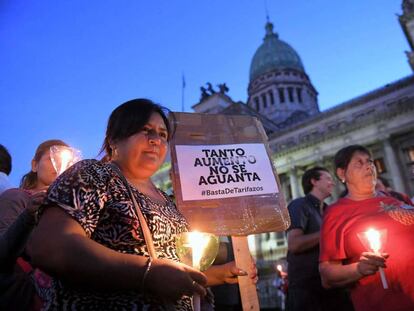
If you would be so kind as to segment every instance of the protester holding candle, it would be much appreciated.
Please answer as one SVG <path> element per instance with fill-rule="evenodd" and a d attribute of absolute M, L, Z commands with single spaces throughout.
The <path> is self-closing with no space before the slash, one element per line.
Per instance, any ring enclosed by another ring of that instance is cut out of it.
<path fill-rule="evenodd" d="M 46 194 L 46 188 L 57 178 L 57 173 L 51 162 L 50 153 L 51 146 L 69 146 L 61 140 L 47 140 L 39 145 L 31 163 L 31 171 L 23 176 L 20 189 L 10 189 L 5 191 L 0 197 L 0 309 L 5 310 L 11 308 L 14 310 L 27 310 L 30 306 L 35 308 L 40 308 L 41 302 L 37 296 L 32 279 L 34 272 L 25 251 L 26 243 L 29 236 L 36 223 L 36 217 L 38 209 Z"/>
<path fill-rule="evenodd" d="M 375 191 L 376 173 L 370 153 L 367 149 L 359 145 L 352 145 L 339 150 L 335 156 L 335 162 L 337 177 L 347 186 L 348 194 L 329 207 L 324 217 L 321 234 L 320 269 L 323 285 L 327 287 L 334 287 L 349 286 L 351 290 L 351 296 L 356 310 L 414 310 L 414 252 L 412 246 L 412 238 L 414 234 L 414 211 L 412 207 L 391 197 L 378 195 Z M 371 232 L 375 232 L 375 239 L 369 239 Z M 370 243 L 364 243 L 362 236 L 366 236 Z M 380 267 L 384 270 L 381 280 Z"/>
<path fill-rule="evenodd" d="M 186 221 L 166 194 L 155 187 L 150 178 L 159 168 L 164 160 L 172 133 L 163 108 L 146 99 L 138 99 L 126 102 L 115 109 L 110 116 L 103 146 L 108 162 L 92 160 L 81 161 L 70 168 L 51 186 L 44 211 L 32 240 L 32 257 L 39 266 L 54 276 L 54 283 L 49 310 L 72 310 L 79 309 L 114 310 L 172 309 L 177 310 L 191 310 L 191 294 L 205 295 L 205 285 L 237 282 L 237 276 L 248 274 L 238 269 L 233 263 L 212 267 L 204 273 L 179 262 L 175 247 L 175 237 L 180 233 L 189 230 Z M 157 258 L 151 258 L 137 215 L 142 213 L 150 231 Z M 129 186 L 138 206 L 136 210 L 129 194 Z M 121 174 L 128 180 L 123 181 Z"/>

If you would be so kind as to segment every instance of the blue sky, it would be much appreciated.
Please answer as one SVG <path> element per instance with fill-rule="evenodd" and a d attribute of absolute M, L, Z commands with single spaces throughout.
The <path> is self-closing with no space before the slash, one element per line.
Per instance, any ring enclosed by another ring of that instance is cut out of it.
<path fill-rule="evenodd" d="M 209 81 L 214 85 L 225 82 L 230 89 L 228 94 L 235 100 L 246 101 L 250 61 L 263 39 L 266 18 L 264 1 L 241 0 L 185 1 L 148 1 L 132 0 L 110 1 L 2 0 L 0 4 L 0 115 L 1 121 L 0 140 L 10 151 L 13 157 L 12 181 L 17 185 L 19 179 L 30 167 L 30 161 L 38 144 L 44 140 L 52 138 L 62 139 L 81 150 L 85 158 L 95 157 L 102 143 L 107 119 L 111 111 L 124 101 L 139 97 L 148 97 L 175 111 L 181 110 L 181 76 L 184 71 L 186 81 L 185 96 L 185 110 L 190 112 L 193 104 L 197 103 L 200 96 L 199 88 Z M 270 18 L 281 39 L 287 42 L 299 53 L 306 70 L 319 94 L 319 103 L 321 111 L 412 73 L 403 52 L 409 48 L 395 14 L 401 14 L 401 0 L 358 0 L 342 1 L 314 0 L 268 1 L 267 5 Z"/>

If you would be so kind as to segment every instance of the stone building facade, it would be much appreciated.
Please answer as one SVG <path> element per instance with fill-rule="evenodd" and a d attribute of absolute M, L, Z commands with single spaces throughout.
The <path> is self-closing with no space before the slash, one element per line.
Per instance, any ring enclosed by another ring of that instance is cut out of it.
<path fill-rule="evenodd" d="M 379 174 L 388 179 L 394 189 L 414 197 L 414 75 L 404 77 L 322 112 L 318 111 L 318 93 L 311 81 L 297 52 L 287 43 L 279 39 L 278 34 L 273 32 L 273 25 L 268 21 L 263 42 L 253 56 L 250 68 L 250 81 L 248 87 L 248 97 L 246 103 L 233 101 L 226 93 L 228 87 L 215 91 L 210 88 L 210 93 L 204 92 L 201 100 L 192 107 L 196 113 L 242 114 L 255 116 L 260 119 L 266 131 L 270 148 L 273 152 L 272 158 L 277 169 L 283 192 L 288 202 L 304 194 L 299 183 L 305 170 L 316 165 L 325 166 L 333 172 L 333 157 L 337 150 L 349 144 L 360 144 L 370 148 Z M 256 258 L 259 269 L 273 271 L 276 264 L 285 265 L 284 258 L 287 251 L 287 242 L 283 232 L 273 232 L 250 237 L 251 249 Z M 407 54 L 410 66 L 414 69 L 414 1 L 404 0 L 403 5 L 403 13 L 399 18 L 403 31 L 412 49 Z M 260 301 L 272 301 L 268 299 L 270 279 L 273 275 L 262 277 L 259 286 Z M 164 183 L 168 168 L 168 164 L 157 177 L 159 183 Z M 338 182 L 331 200 L 335 200 L 343 190 Z"/>

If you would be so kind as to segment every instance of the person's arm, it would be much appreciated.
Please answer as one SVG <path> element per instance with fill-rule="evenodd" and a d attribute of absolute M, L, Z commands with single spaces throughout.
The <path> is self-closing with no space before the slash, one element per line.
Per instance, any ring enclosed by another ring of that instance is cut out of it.
<path fill-rule="evenodd" d="M 0 236 L 4 234 L 26 208 L 30 203 L 30 194 L 27 193 L 20 189 L 9 189 L 0 195 Z"/>
<path fill-rule="evenodd" d="M 327 288 L 338 287 L 342 287 L 353 283 L 366 276 L 372 275 L 376 273 L 380 267 L 384 268 L 386 267 L 385 262 L 389 255 L 384 253 L 380 255 L 368 252 L 363 252 L 358 262 L 346 265 L 343 265 L 341 261 L 324 261 L 319 264 L 319 268 L 323 287 Z"/>
<path fill-rule="evenodd" d="M 1 271 L 9 271 L 13 270 L 16 259 L 23 254 L 27 241 L 36 223 L 36 213 L 45 196 L 45 193 L 39 193 L 33 196 L 20 190 L 14 189 L 4 194 L 0 200 L 0 208 L 2 211 L 2 228 L 4 231 L 0 238 L 0 267 Z M 23 210 L 18 215 L 19 210 Z"/>
<path fill-rule="evenodd" d="M 301 229 L 292 229 L 287 232 L 288 244 L 288 250 L 294 254 L 300 253 L 312 248 L 318 245 L 319 241 L 320 233 L 318 232 L 313 233 L 309 234 L 304 234 L 303 230 Z"/>
<path fill-rule="evenodd" d="M 18 217 L 16 220 L 8 229 L 4 234 L 0 236 L 0 267 L 1 271 L 13 269 L 14 264 L 17 258 L 22 255 L 31 232 L 35 225 L 35 218 L 28 210 L 24 210 Z"/>
<path fill-rule="evenodd" d="M 204 296 L 205 292 L 203 287 L 193 283 L 193 280 L 202 285 L 206 285 L 206 278 L 204 274 L 188 266 L 166 259 L 154 259 L 147 274 L 148 261 L 147 257 L 129 254 L 124 254 L 110 249 L 88 238 L 82 226 L 64 211 L 57 207 L 48 207 L 44 212 L 38 225 L 33 232 L 28 249 L 35 266 L 73 286 L 103 291 L 122 290 L 141 290 L 150 292 L 157 297 L 169 300 L 176 300 L 186 293 L 198 293 Z M 174 286 L 165 286 L 165 284 L 174 284 Z M 144 273 L 146 277 L 143 283 Z"/>

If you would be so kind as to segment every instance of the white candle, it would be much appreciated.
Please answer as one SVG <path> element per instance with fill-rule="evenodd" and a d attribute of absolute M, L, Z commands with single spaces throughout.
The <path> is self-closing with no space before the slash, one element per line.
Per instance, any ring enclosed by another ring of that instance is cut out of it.
<path fill-rule="evenodd" d="M 379 255 L 379 251 L 381 248 L 381 237 L 380 232 L 374 229 L 371 228 L 365 232 L 365 235 L 370 245 L 371 250 L 375 253 Z M 388 289 L 388 285 L 385 273 L 382 267 L 379 267 L 380 279 L 381 277 L 382 284 L 384 289 Z"/>
<path fill-rule="evenodd" d="M 196 269 L 200 270 L 200 267 L 201 259 L 204 253 L 209 241 L 209 235 L 194 231 L 195 232 L 190 232 L 189 241 L 190 246 L 192 250 L 192 266 Z M 193 295 L 193 307 L 194 311 L 200 311 L 200 296 L 196 293 L 194 294 Z"/>

